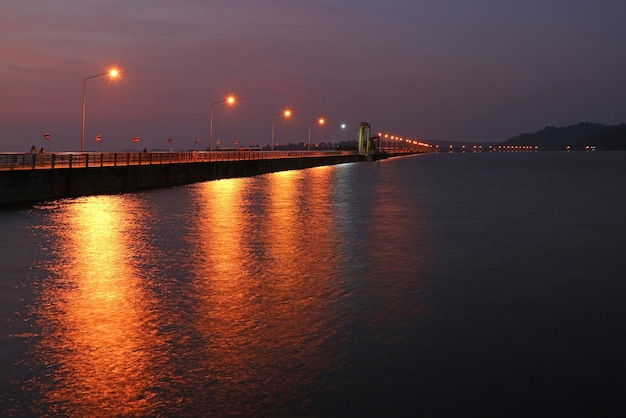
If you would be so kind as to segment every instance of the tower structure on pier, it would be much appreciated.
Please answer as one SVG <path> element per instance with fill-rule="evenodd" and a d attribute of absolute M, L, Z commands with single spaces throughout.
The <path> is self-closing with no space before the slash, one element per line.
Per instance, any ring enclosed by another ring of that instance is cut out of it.
<path fill-rule="evenodd" d="M 369 123 L 365 122 L 361 122 L 359 126 L 359 135 L 358 150 L 360 154 L 370 156 L 373 152 L 372 142 L 370 137 L 371 131 L 371 127 Z"/>

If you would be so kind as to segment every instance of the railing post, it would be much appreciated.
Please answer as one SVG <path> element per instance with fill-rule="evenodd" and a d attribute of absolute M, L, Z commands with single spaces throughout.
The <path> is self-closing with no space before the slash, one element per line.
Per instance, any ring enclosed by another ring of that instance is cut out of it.
<path fill-rule="evenodd" d="M 89 156 L 88 154 L 84 154 L 85 158 L 85 168 L 88 168 L 89 164 Z"/>
<path fill-rule="evenodd" d="M 70 169 L 72 168 L 73 162 L 73 156 L 74 155 L 70 154 L 68 156 L 68 164 Z"/>
<path fill-rule="evenodd" d="M 52 154 L 50 157 L 51 169 L 54 169 L 55 168 L 55 164 L 56 154 Z"/>

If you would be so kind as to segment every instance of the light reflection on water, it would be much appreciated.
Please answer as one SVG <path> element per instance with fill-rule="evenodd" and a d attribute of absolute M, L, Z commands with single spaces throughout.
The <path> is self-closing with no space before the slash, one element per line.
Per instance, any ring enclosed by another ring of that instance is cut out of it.
<path fill-rule="evenodd" d="M 62 202 L 49 209 L 48 230 L 57 244 L 35 311 L 42 338 L 35 351 L 40 361 L 47 364 L 45 375 L 30 382 L 43 394 L 39 411 L 78 416 L 142 416 L 166 414 L 196 415 L 202 413 L 224 414 L 285 410 L 304 412 L 315 397 L 335 384 L 331 377 L 346 365 L 346 335 L 338 318 L 355 308 L 346 302 L 354 290 L 351 276 L 342 263 L 348 241 L 360 238 L 339 235 L 337 222 L 354 223 L 349 207 L 344 205 L 342 216 L 334 214 L 343 193 L 336 189 L 338 169 L 324 166 L 313 170 L 281 172 L 261 177 L 212 181 L 176 190 L 190 196 L 180 200 L 165 197 L 167 193 L 90 197 Z"/>
<path fill-rule="evenodd" d="M 334 261 L 329 254 L 332 250 L 322 242 L 335 242 L 337 238 L 332 231 L 332 222 L 323 222 L 312 229 L 309 219 L 319 211 L 329 207 L 330 193 L 313 193 L 305 198 L 301 181 L 304 177 L 301 171 L 275 173 L 259 181 L 236 179 L 205 183 L 197 187 L 196 202 L 198 215 L 201 220 L 189 235 L 190 247 L 200 249 L 191 269 L 193 274 L 194 324 L 205 342 L 206 355 L 201 358 L 205 372 L 220 390 L 222 400 L 242 410 L 252 412 L 269 403 L 273 408 L 291 403 L 307 403 L 306 392 L 302 389 L 310 386 L 324 371 L 331 372 L 333 357 L 327 341 L 334 333 L 323 312 L 334 300 L 328 295 Z M 326 170 L 318 170 L 311 176 L 318 181 L 317 188 L 332 187 Z M 245 387 L 246 395 L 242 396 L 241 389 Z"/>
<path fill-rule="evenodd" d="M 56 245 L 54 249 L 57 259 L 49 267 L 51 275 L 43 286 L 41 298 L 36 310 L 42 331 L 41 346 L 38 351 L 49 368 L 51 383 L 41 388 L 52 411 L 73 416 L 124 415 L 131 413 L 147 414 L 155 407 L 150 405 L 151 388 L 155 383 L 150 369 L 161 342 L 153 327 L 151 315 L 153 299 L 144 283 L 149 279 L 138 265 L 137 259 L 150 252 L 142 238 L 140 215 L 144 213 L 137 201 L 128 197 L 103 196 L 83 198 L 71 203 L 59 205 L 51 215 L 50 224 Z"/>
<path fill-rule="evenodd" d="M 619 348 L 626 345 L 620 318 L 626 317 L 623 249 L 626 245 L 625 153 L 444 154 L 279 173 L 120 196 L 104 196 L 58 201 L 22 211 L 0 212 L 0 253 L 6 256 L 0 288 L 0 411 L 10 416 L 464 416 L 469 411 L 484 416 L 624 416 L 622 387 L 615 384 L 626 373 Z"/>

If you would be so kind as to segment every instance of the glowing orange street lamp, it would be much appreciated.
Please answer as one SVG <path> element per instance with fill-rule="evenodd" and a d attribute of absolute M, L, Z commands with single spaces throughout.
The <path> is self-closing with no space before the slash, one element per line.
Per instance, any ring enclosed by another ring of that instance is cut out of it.
<path fill-rule="evenodd" d="M 308 149 L 310 152 L 311 142 L 311 134 L 312 126 L 317 123 L 317 124 L 322 125 L 325 123 L 325 119 L 323 118 L 319 118 L 318 120 L 311 123 L 309 127 L 308 136 Z"/>
<path fill-rule="evenodd" d="M 271 145 L 271 149 L 273 152 L 274 148 L 274 123 L 276 118 L 280 116 L 286 117 L 290 117 L 291 115 L 291 111 L 287 108 L 284 112 L 274 115 L 272 121 L 272 126 Z"/>
<path fill-rule="evenodd" d="M 84 152 L 84 135 L 85 119 L 86 97 L 86 84 L 88 79 L 94 78 L 106 75 L 108 75 L 112 78 L 118 77 L 119 73 L 117 69 L 111 69 L 110 71 L 95 75 L 84 78 L 83 93 L 82 113 L 81 136 L 81 147 L 79 151 Z"/>
<path fill-rule="evenodd" d="M 229 105 L 234 104 L 235 100 L 234 96 L 231 95 L 225 99 L 212 103 L 210 107 L 210 125 L 209 150 L 213 150 L 212 124 L 213 126 L 213 106 L 217 104 L 226 103 Z"/>

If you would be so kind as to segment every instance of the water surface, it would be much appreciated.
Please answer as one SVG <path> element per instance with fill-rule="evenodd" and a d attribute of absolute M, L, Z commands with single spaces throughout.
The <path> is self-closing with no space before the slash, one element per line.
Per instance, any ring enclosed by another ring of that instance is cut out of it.
<path fill-rule="evenodd" d="M 544 153 L 516 154 L 438 154 L 276 173 L 249 178 L 230 179 L 141 193 L 59 200 L 24 209 L 0 211 L 1 249 L 4 262 L 0 288 L 1 388 L 0 407 L 7 416 L 598 416 L 625 412 L 622 352 L 626 347 L 623 325 L 626 266 L 622 252 L 626 245 L 626 155 L 622 153 Z"/>

